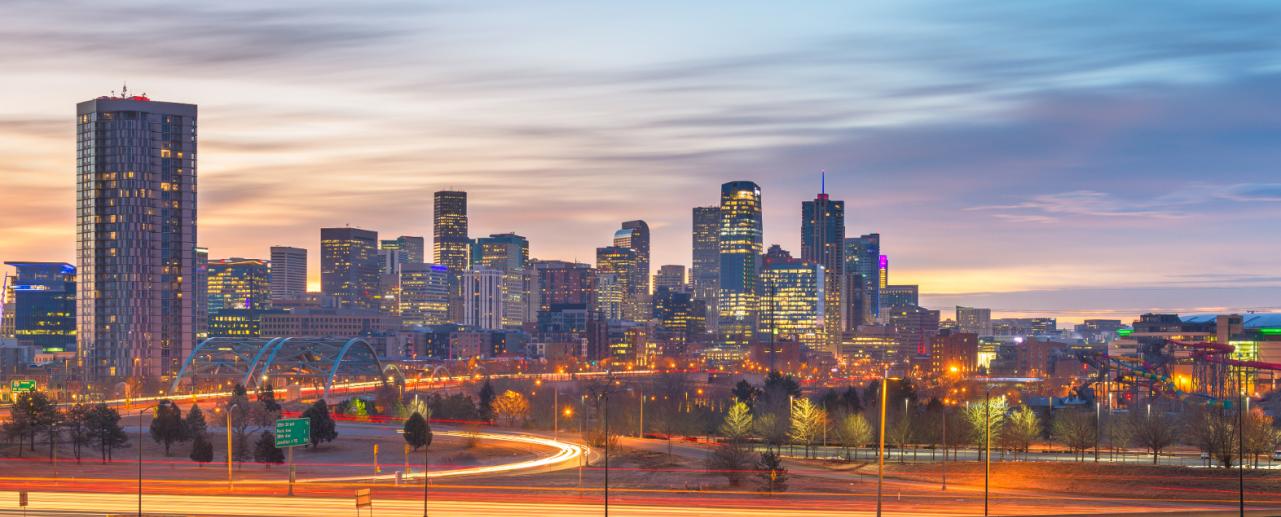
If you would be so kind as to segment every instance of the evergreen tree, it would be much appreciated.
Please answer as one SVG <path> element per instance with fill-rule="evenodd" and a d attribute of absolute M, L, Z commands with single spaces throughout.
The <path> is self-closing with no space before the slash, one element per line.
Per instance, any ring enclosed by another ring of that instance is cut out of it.
<path fill-rule="evenodd" d="M 761 396 L 761 390 L 750 383 L 746 379 L 741 379 L 735 386 L 732 391 L 733 396 L 739 401 L 751 407 L 754 402 Z"/>
<path fill-rule="evenodd" d="M 424 446 L 429 446 L 432 440 L 432 433 L 428 421 L 422 414 L 415 412 L 405 422 L 403 435 L 404 439 L 415 451 Z"/>
<path fill-rule="evenodd" d="M 199 406 L 193 403 L 191 409 L 189 410 L 185 419 L 185 426 L 188 433 L 193 439 L 198 436 L 207 435 L 207 425 L 202 411 Z"/>
<path fill-rule="evenodd" d="M 185 423 L 182 417 L 180 408 L 168 400 L 161 400 L 155 409 L 150 427 L 150 435 L 155 442 L 163 444 L 166 456 L 170 456 L 171 447 L 173 443 L 189 440 L 189 434 L 186 429 Z"/>
<path fill-rule="evenodd" d="M 488 421 L 492 421 L 494 416 L 493 411 L 493 403 L 495 399 L 495 391 L 487 377 L 478 395 L 479 399 L 479 415 L 482 420 Z"/>
<path fill-rule="evenodd" d="M 263 431 L 255 444 L 254 453 L 254 461 L 266 465 L 269 469 L 271 463 L 280 464 L 285 462 L 285 453 L 274 445 L 274 436 L 271 432 Z"/>
<path fill-rule="evenodd" d="M 76 404 L 67 410 L 64 416 L 63 420 L 66 424 L 66 429 L 73 448 L 73 454 L 79 464 L 83 448 L 90 443 L 87 418 L 91 408 L 83 404 Z"/>
<path fill-rule="evenodd" d="M 302 413 L 302 417 L 309 418 L 311 427 L 310 436 L 313 451 L 321 443 L 333 441 L 338 436 L 335 423 L 331 415 L 327 404 L 323 398 L 313 403 L 309 408 Z"/>
<path fill-rule="evenodd" d="M 194 434 L 192 442 L 192 448 L 189 457 L 192 460 L 202 465 L 213 461 L 213 446 L 205 433 Z"/>

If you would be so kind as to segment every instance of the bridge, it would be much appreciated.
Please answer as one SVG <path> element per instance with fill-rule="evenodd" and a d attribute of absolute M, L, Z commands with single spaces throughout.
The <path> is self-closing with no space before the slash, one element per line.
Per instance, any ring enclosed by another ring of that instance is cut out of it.
<path fill-rule="evenodd" d="M 323 387 L 323 396 L 327 396 L 337 380 L 360 378 L 383 380 L 388 374 L 403 381 L 403 377 L 394 365 L 384 365 L 371 345 L 362 338 L 292 337 L 262 338 L 242 338 L 216 337 L 207 339 L 196 346 L 184 361 L 170 388 L 170 393 L 177 393 L 180 386 L 220 385 L 238 383 L 249 389 L 259 388 L 268 384 L 278 387 L 295 384 L 309 384 Z"/>

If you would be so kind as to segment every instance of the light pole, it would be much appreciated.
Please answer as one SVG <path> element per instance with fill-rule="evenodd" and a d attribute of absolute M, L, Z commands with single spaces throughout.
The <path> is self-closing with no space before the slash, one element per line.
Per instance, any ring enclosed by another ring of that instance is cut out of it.
<path fill-rule="evenodd" d="M 1244 465 L 1245 461 L 1244 450 L 1244 425 L 1246 392 L 1245 381 L 1244 367 L 1238 366 L 1239 390 L 1238 419 L 1238 466 L 1239 488 L 1239 511 L 1241 516 L 1244 517 L 1245 513 L 1244 484 Z"/>
<path fill-rule="evenodd" d="M 612 385 L 612 369 L 606 369 L 606 382 L 604 394 L 604 412 L 603 410 L 604 427 L 604 516 L 608 517 L 609 501 L 609 463 L 610 443 L 608 414 L 609 400 L 608 396 Z"/>
<path fill-rule="evenodd" d="M 158 407 L 158 405 L 154 405 L 138 409 L 137 413 L 138 427 L 139 432 L 138 439 L 138 474 L 137 497 L 137 512 L 139 517 L 142 517 L 143 470 L 143 456 L 142 451 L 144 440 L 144 435 L 142 421 L 143 414 L 148 410 Z"/>
<path fill-rule="evenodd" d="M 1099 458 L 1099 452 L 1101 429 L 1101 401 L 1096 398 L 1096 432 L 1094 448 L 1094 462 L 1098 464 Z"/>
<path fill-rule="evenodd" d="M 429 481 L 429 456 L 428 452 L 430 444 L 429 443 L 424 446 L 424 465 L 423 469 L 424 475 L 423 506 L 423 517 L 428 517 L 428 503 Z"/>
<path fill-rule="evenodd" d="M 227 461 L 227 474 L 229 493 L 234 489 L 233 482 L 233 465 L 232 442 L 232 408 L 239 408 L 239 403 L 233 403 L 228 406 L 226 410 L 226 429 Z"/>
<path fill-rule="evenodd" d="M 942 411 L 942 445 L 943 451 L 942 474 L 942 491 L 946 491 L 947 487 L 946 470 L 946 464 L 948 460 L 947 431 L 947 407 L 945 401 Z"/>
<path fill-rule="evenodd" d="M 989 384 L 985 390 L 985 406 L 984 410 L 985 416 L 985 445 L 984 460 L 985 464 L 984 479 L 984 516 L 989 516 L 989 497 L 990 475 L 990 457 L 991 431 L 990 412 L 991 408 L 990 399 L 991 386 Z"/>
<path fill-rule="evenodd" d="M 886 408 L 888 393 L 888 366 L 885 366 L 883 375 L 880 386 L 881 395 L 879 431 L 878 456 L 877 506 L 877 516 L 880 517 L 882 513 L 883 476 L 885 433 Z"/>

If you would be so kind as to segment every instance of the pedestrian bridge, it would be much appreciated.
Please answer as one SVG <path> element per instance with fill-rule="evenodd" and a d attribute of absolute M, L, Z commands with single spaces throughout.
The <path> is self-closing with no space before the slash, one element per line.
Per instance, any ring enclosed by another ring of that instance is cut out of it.
<path fill-rule="evenodd" d="M 190 386 L 193 390 L 202 387 L 240 384 L 251 390 L 269 384 L 279 387 L 295 384 L 319 386 L 323 385 L 323 396 L 327 396 L 336 381 L 383 379 L 386 370 L 398 371 L 392 366 L 384 367 L 372 346 L 362 338 L 298 337 L 256 338 L 215 337 L 207 339 L 196 346 L 185 360 L 170 389 L 171 393 L 177 393 L 181 386 Z"/>

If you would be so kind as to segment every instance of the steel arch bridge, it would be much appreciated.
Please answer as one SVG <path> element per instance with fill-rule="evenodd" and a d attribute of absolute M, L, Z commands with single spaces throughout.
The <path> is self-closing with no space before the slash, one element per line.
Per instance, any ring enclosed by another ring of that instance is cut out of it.
<path fill-rule="evenodd" d="M 390 367 L 397 375 L 400 371 L 391 365 L 384 367 L 372 346 L 362 338 L 319 338 L 311 337 L 239 338 L 217 337 L 207 339 L 196 346 L 185 360 L 170 389 L 173 394 L 185 382 L 195 386 L 217 383 L 239 383 L 248 389 L 257 388 L 277 379 L 276 386 L 308 381 L 323 383 L 323 396 L 328 396 L 336 380 L 352 377 L 382 379 L 385 371 Z"/>

